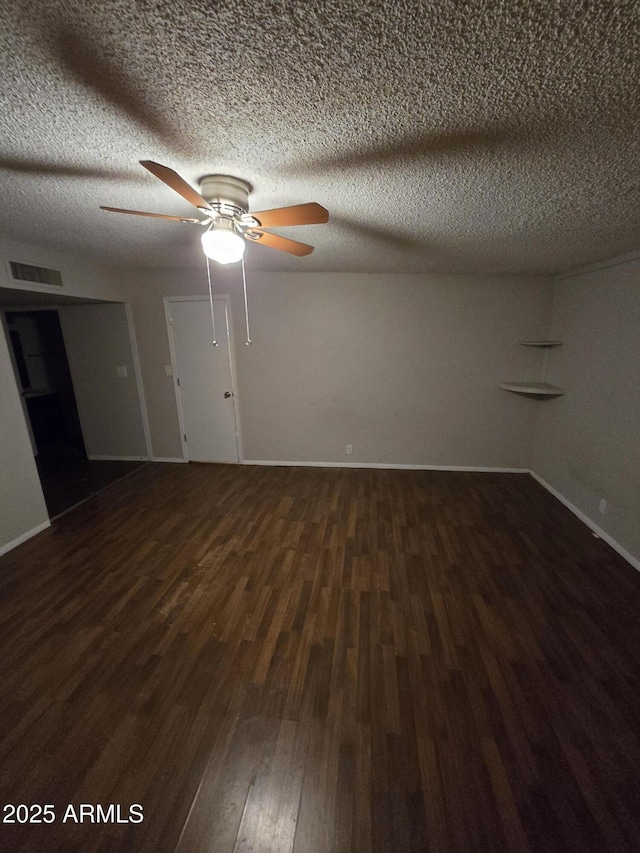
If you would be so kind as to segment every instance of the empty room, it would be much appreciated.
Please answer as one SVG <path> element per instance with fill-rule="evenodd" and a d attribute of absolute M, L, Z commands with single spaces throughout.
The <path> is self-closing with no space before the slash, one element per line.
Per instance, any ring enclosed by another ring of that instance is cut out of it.
<path fill-rule="evenodd" d="M 427 2 L 273 0 L 265 4 L 185 0 L 0 0 L 0 840 L 0 850 L 15 853 L 325 853 L 638 851 L 640 832 L 640 19 L 632 0 Z"/>

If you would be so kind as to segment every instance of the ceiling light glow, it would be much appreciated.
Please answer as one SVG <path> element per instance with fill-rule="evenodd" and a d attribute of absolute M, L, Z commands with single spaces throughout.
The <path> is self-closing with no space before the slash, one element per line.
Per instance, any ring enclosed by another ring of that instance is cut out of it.
<path fill-rule="evenodd" d="M 232 221 L 226 220 L 218 220 L 212 229 L 204 233 L 201 239 L 204 253 L 207 257 L 216 262 L 224 265 L 238 262 L 242 259 L 245 248 L 245 240 L 235 232 Z"/>

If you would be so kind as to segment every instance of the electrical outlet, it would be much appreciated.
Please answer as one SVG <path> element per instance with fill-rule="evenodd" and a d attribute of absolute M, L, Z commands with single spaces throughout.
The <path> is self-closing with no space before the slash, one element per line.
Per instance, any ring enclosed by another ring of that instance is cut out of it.
<path fill-rule="evenodd" d="M 599 511 L 602 515 L 606 514 L 607 504 L 607 502 L 604 498 L 600 500 L 599 505 Z"/>
<path fill-rule="evenodd" d="M 173 375 L 172 365 L 165 365 L 164 370 L 165 368 L 165 375 L 169 377 Z"/>
<path fill-rule="evenodd" d="M 346 454 L 352 454 L 352 449 L 353 449 L 351 444 L 347 444 L 346 447 Z"/>
<path fill-rule="evenodd" d="M 117 372 L 117 376 L 120 378 L 127 378 L 128 376 L 128 370 L 126 366 L 119 366 L 116 368 Z"/>

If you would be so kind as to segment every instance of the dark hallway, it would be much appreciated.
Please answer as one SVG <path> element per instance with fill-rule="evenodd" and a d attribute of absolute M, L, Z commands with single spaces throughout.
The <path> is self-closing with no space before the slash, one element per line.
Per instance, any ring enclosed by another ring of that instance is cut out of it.
<path fill-rule="evenodd" d="M 61 326 L 57 310 L 8 311 L 5 315 L 19 389 L 25 404 L 25 414 L 30 430 L 32 444 L 49 516 L 56 517 L 137 468 L 144 463 L 127 461 L 89 460 L 86 453 L 79 414 Z"/>

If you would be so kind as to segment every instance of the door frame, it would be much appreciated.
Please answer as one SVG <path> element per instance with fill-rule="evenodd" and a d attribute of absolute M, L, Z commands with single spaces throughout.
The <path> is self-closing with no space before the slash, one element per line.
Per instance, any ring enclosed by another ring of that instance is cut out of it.
<path fill-rule="evenodd" d="M 200 295 L 198 296 L 165 296 L 163 299 L 172 372 L 173 383 L 180 430 L 180 438 L 183 462 L 188 462 L 188 451 L 184 436 L 186 432 L 180 391 L 177 372 L 177 361 L 174 343 L 171 315 L 171 304 L 179 302 L 204 302 L 209 306 L 209 296 Z M 231 300 L 229 294 L 213 294 L 213 300 L 224 301 L 227 336 L 227 348 L 230 365 L 234 413 L 236 444 L 238 460 L 238 464 L 244 464 L 241 434 L 241 423 L 237 390 L 238 385 L 237 381 L 233 327 L 231 320 Z"/>

